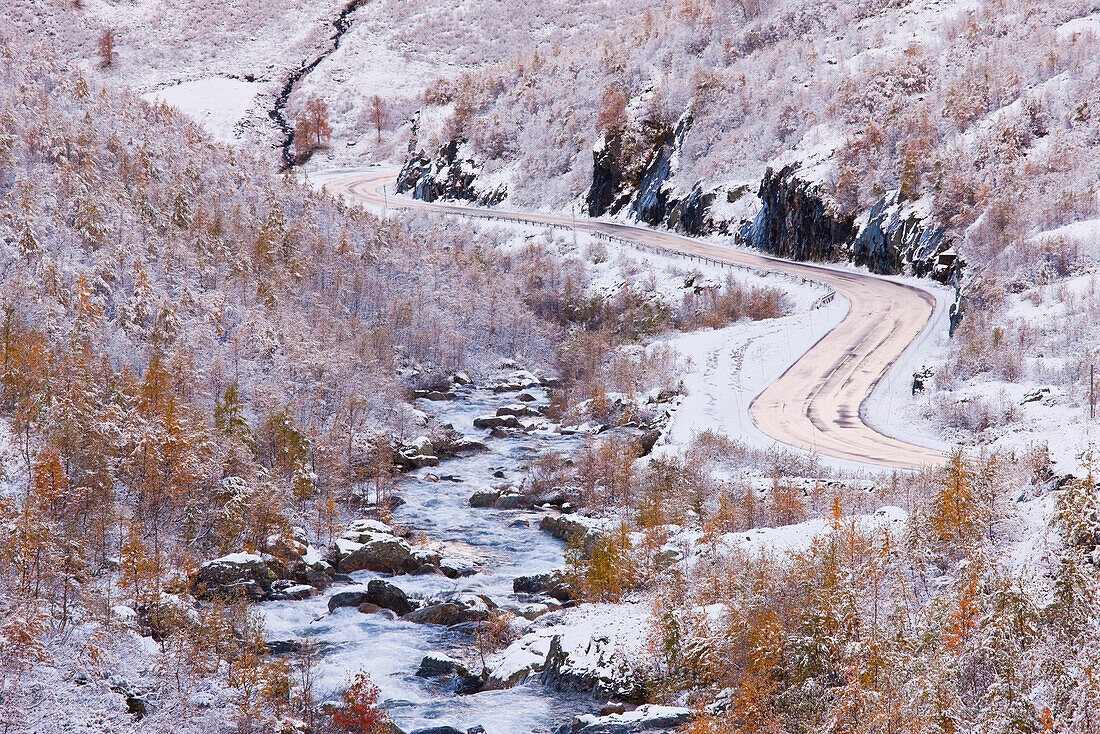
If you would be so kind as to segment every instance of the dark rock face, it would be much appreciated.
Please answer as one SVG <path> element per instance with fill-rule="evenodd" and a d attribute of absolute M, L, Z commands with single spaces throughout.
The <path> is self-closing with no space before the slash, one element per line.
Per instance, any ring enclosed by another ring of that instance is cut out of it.
<path fill-rule="evenodd" d="M 928 277 L 945 284 L 956 282 L 963 264 L 953 250 L 951 241 L 946 237 L 944 228 L 919 216 L 914 211 L 905 211 L 896 192 L 883 198 L 870 209 L 867 222 L 852 245 L 852 259 L 855 264 L 867 266 L 873 273 L 896 274 L 908 271 L 919 277 Z"/>
<path fill-rule="evenodd" d="M 673 140 L 665 139 L 652 154 L 638 183 L 636 198 L 631 206 L 631 212 L 638 220 L 649 223 L 663 222 L 668 211 L 668 196 L 664 185 L 672 171 Z"/>
<path fill-rule="evenodd" d="M 704 192 L 701 183 L 696 183 L 690 193 L 678 206 L 674 208 L 668 222 L 669 227 L 674 228 L 691 235 L 701 235 L 708 234 L 716 230 L 715 224 L 708 219 L 708 213 L 715 197 L 714 192 Z M 678 214 L 679 218 L 674 217 Z"/>
<path fill-rule="evenodd" d="M 310 585 L 322 591 L 326 589 L 331 585 L 332 581 L 328 574 L 322 569 L 311 566 L 307 566 L 303 565 L 295 570 L 295 579 L 298 583 Z"/>
<path fill-rule="evenodd" d="M 811 261 L 830 261 L 846 258 L 846 246 L 855 236 L 854 217 L 845 213 L 821 191 L 819 186 L 797 178 L 798 164 L 791 164 L 777 171 L 768 168 L 757 192 L 763 206 L 755 219 L 742 227 L 740 237 L 746 244 L 786 258 Z"/>
<path fill-rule="evenodd" d="M 660 437 L 661 433 L 660 429 L 650 429 L 641 435 L 639 441 L 641 452 L 641 456 L 646 456 L 650 454 L 655 446 Z"/>
<path fill-rule="evenodd" d="M 629 141 L 625 132 L 607 136 L 593 150 L 593 177 L 587 196 L 585 210 L 591 217 L 626 212 L 635 220 L 692 234 L 702 234 L 711 231 L 711 225 L 706 216 L 707 208 L 713 199 L 713 194 L 704 194 L 698 183 L 686 197 L 667 184 L 675 171 L 675 165 L 685 137 L 693 121 L 690 114 L 684 114 L 673 128 L 648 122 Z"/>
<path fill-rule="evenodd" d="M 498 204 L 504 199 L 507 193 L 502 187 L 488 192 L 479 190 L 475 184 L 480 165 L 472 159 L 459 157 L 464 140 L 452 140 L 438 148 L 430 159 L 420 151 L 410 152 L 397 180 L 397 193 L 411 193 L 413 198 L 431 202 L 440 199 L 468 201 L 487 206 Z"/>
<path fill-rule="evenodd" d="M 552 573 L 517 577 L 513 582 L 513 590 L 517 593 L 536 594 L 547 595 L 563 603 L 571 601 L 574 597 L 573 590 L 562 572 L 558 571 Z"/>
<path fill-rule="evenodd" d="M 622 187 L 624 176 L 622 165 L 623 140 L 621 134 L 606 136 L 602 144 L 593 153 L 593 167 L 592 182 L 585 203 L 585 211 L 589 216 L 598 217 L 612 209 Z"/>
<path fill-rule="evenodd" d="M 341 607 L 359 607 L 364 604 L 373 604 L 384 609 L 388 609 L 399 615 L 406 615 L 413 611 L 414 607 L 401 589 L 389 583 L 379 579 L 374 579 L 369 582 L 366 591 L 360 590 L 336 593 L 328 600 L 328 608 L 330 612 Z"/>

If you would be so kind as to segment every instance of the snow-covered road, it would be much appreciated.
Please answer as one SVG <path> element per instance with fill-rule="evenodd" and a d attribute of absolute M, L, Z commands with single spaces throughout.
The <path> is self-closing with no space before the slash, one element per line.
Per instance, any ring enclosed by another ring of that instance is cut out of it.
<path fill-rule="evenodd" d="M 875 389 L 896 361 L 937 322 L 937 296 L 926 288 L 842 267 L 787 261 L 748 251 L 727 248 L 656 230 L 612 222 L 539 214 L 503 212 L 448 204 L 433 204 L 380 193 L 381 186 L 393 184 L 394 170 L 327 172 L 323 178 L 329 191 L 375 207 L 425 208 L 463 216 L 499 216 L 618 238 L 658 251 L 686 254 L 712 262 L 775 272 L 820 283 L 835 291 L 849 308 L 830 329 L 810 330 L 812 338 L 795 340 L 785 333 L 788 363 L 783 372 L 756 392 L 723 389 L 715 380 L 705 380 L 696 386 L 696 395 L 718 402 L 718 395 L 736 395 L 733 405 L 726 404 L 725 415 L 742 419 L 742 411 L 736 400 L 748 398 L 747 412 L 752 424 L 745 432 L 754 431 L 787 445 L 851 464 L 912 470 L 943 462 L 942 450 L 915 443 L 916 437 L 901 440 L 869 425 L 864 409 Z M 768 362 L 782 361 L 783 349 L 771 339 L 760 357 Z M 723 346 L 719 345 L 707 359 L 722 360 Z M 703 371 L 704 376 L 718 374 L 718 368 Z M 740 369 L 737 380 L 746 374 Z M 884 421 L 871 421 L 881 427 Z"/>

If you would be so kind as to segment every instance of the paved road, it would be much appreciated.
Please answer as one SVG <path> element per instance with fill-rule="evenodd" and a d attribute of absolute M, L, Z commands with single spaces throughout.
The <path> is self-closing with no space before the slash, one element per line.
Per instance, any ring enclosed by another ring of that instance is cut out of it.
<path fill-rule="evenodd" d="M 723 248 L 665 232 L 582 218 L 575 220 L 576 230 L 625 238 L 667 251 L 691 254 L 733 264 L 789 273 L 828 285 L 851 302 L 849 314 L 753 401 L 748 412 L 760 432 L 794 447 L 858 463 L 891 468 L 916 469 L 942 463 L 946 458 L 941 452 L 881 434 L 863 422 L 859 408 L 896 359 L 927 325 L 935 310 L 935 298 L 923 290 L 867 274 L 836 270 L 812 264 L 786 261 L 751 252 Z M 379 170 L 338 179 L 327 184 L 328 191 L 380 207 L 388 202 L 379 188 L 393 185 L 396 172 Z M 447 204 L 433 204 L 390 196 L 388 204 L 409 208 L 423 208 L 463 215 L 471 214 L 470 208 Z M 522 217 L 531 221 L 568 227 L 574 224 L 573 218 L 501 211 L 501 215 Z M 484 216 L 486 210 L 473 210 Z"/>

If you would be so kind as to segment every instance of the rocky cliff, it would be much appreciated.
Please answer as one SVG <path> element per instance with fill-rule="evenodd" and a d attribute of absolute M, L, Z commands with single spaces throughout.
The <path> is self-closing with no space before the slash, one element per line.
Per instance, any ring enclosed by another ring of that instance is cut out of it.
<path fill-rule="evenodd" d="M 716 196 L 715 191 L 705 191 L 700 183 L 685 191 L 673 185 L 671 180 L 676 171 L 685 136 L 694 120 L 689 113 L 685 113 L 672 127 L 647 123 L 640 132 L 605 135 L 594 148 L 592 182 L 585 199 L 585 212 L 595 217 L 607 214 L 625 216 L 629 219 L 694 235 L 709 234 L 716 228 L 709 216 L 709 209 Z"/>
<path fill-rule="evenodd" d="M 885 196 L 867 212 L 866 219 L 852 244 L 851 260 L 858 265 L 863 265 L 873 272 L 888 274 L 910 273 L 919 277 L 929 277 L 942 283 L 954 284 L 963 265 L 943 227 L 936 224 L 928 213 L 923 211 L 915 204 L 902 201 L 897 191 Z"/>
<path fill-rule="evenodd" d="M 467 201 L 485 206 L 499 204 L 507 195 L 507 191 L 502 185 L 490 188 L 479 185 L 478 178 L 483 166 L 472 156 L 468 154 L 466 141 L 460 139 L 452 140 L 438 147 L 430 157 L 419 148 L 417 138 L 418 127 L 415 122 L 405 163 L 398 176 L 396 193 L 409 193 L 416 199 L 427 201 L 446 200 Z"/>
<path fill-rule="evenodd" d="M 776 171 L 769 167 L 766 171 L 758 192 L 761 208 L 753 220 L 742 225 L 738 238 L 743 243 L 783 257 L 799 260 L 825 261 L 844 259 L 848 245 L 855 235 L 854 215 L 843 212 L 839 204 L 821 190 L 819 185 L 798 177 L 799 164 L 790 164 Z"/>
<path fill-rule="evenodd" d="M 699 180 L 687 191 L 673 183 L 685 136 L 693 121 L 687 112 L 671 127 L 646 121 L 636 129 L 604 135 L 593 148 L 592 179 L 584 200 L 584 211 L 591 217 L 611 215 L 693 235 L 733 234 L 738 242 L 786 258 L 810 261 L 850 261 L 881 274 L 912 274 L 956 286 L 963 266 L 946 231 L 933 220 L 929 212 L 891 192 L 864 213 L 847 211 L 814 179 L 804 173 L 798 162 L 767 169 L 753 198 L 751 185 L 709 186 Z M 470 156 L 463 156 L 463 141 L 450 141 L 429 157 L 412 146 L 398 182 L 398 192 L 411 192 L 415 198 L 431 201 L 438 199 L 465 200 L 487 205 L 498 203 L 508 194 L 503 187 L 479 187 L 478 176 L 481 166 Z M 744 204 L 752 199 L 758 203 L 755 216 L 743 218 L 752 211 Z"/>

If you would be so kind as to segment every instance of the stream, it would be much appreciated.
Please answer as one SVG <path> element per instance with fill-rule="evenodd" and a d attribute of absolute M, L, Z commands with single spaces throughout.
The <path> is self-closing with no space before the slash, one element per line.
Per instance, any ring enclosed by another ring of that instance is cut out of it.
<path fill-rule="evenodd" d="M 333 34 L 329 41 L 330 45 L 311 60 L 291 71 L 276 94 L 273 106 L 268 115 L 281 132 L 282 141 L 279 145 L 283 162 L 281 170 L 286 171 L 296 166 L 295 158 L 291 150 L 294 138 L 294 128 L 286 118 L 285 109 L 290 96 L 299 82 L 329 56 L 339 49 L 343 37 L 352 26 L 351 15 L 368 0 L 350 0 L 331 23 Z"/>
<path fill-rule="evenodd" d="M 440 626 L 409 623 L 342 607 L 328 614 L 327 601 L 334 593 L 356 589 L 372 578 L 386 578 L 414 598 L 469 591 L 487 595 L 501 607 L 519 604 L 511 586 L 515 577 L 543 573 L 563 567 L 564 544 L 537 529 L 540 514 L 525 510 L 471 509 L 467 499 L 477 490 L 506 480 L 492 477 L 500 469 L 508 479 L 518 479 L 525 464 L 544 450 L 570 452 L 580 444 L 580 438 L 551 433 L 518 434 L 498 439 L 472 426 L 475 417 L 495 414 L 497 407 L 514 402 L 515 393 L 495 394 L 489 390 L 462 387 L 453 401 L 429 403 L 431 412 L 464 435 L 484 441 L 490 450 L 439 462 L 438 468 L 417 470 L 401 478 L 396 490 L 405 502 L 394 513 L 394 523 L 409 525 L 445 547 L 445 555 L 475 561 L 480 572 L 458 580 L 435 575 L 390 577 L 366 571 L 352 574 L 355 584 L 336 584 L 323 594 L 307 600 L 270 602 L 260 605 L 271 640 L 311 639 L 326 646 L 315 671 L 319 699 L 329 698 L 362 669 L 379 688 L 393 722 L 407 732 L 426 727 L 451 726 L 464 730 L 480 725 L 490 734 L 522 734 L 552 731 L 578 714 L 598 708 L 589 696 L 559 692 L 543 687 L 535 677 L 512 689 L 458 697 L 441 683 L 414 676 L 424 655 L 443 652 L 462 659 L 471 648 L 470 637 Z M 548 401 L 541 387 L 528 390 L 542 406 Z M 428 480 L 427 474 L 456 476 L 461 482 Z M 513 522 L 527 518 L 529 526 Z"/>

